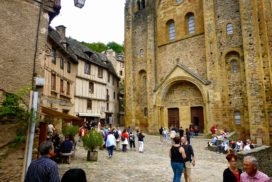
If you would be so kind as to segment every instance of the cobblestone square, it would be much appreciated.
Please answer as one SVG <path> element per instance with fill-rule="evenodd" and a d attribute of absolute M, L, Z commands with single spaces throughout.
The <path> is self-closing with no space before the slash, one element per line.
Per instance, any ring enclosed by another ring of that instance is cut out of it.
<path fill-rule="evenodd" d="M 115 150 L 112 158 L 108 158 L 107 150 L 99 150 L 98 158 L 98 162 L 86 162 L 87 151 L 82 146 L 82 142 L 78 143 L 75 157 L 70 164 L 59 164 L 60 174 L 61 175 L 70 168 L 81 168 L 85 170 L 89 182 L 142 182 L 156 181 L 159 182 L 172 182 L 173 173 L 170 164 L 169 154 L 168 153 L 171 145 L 166 143 L 162 144 L 160 141 L 159 136 L 146 135 L 145 140 L 145 148 L 144 153 L 140 153 L 136 150 L 129 150 L 125 153 Z M 223 172 L 227 165 L 224 154 L 219 154 L 205 149 L 208 140 L 201 137 L 196 138 L 192 138 L 191 142 L 195 151 L 196 159 L 196 166 L 192 169 L 193 179 L 194 182 L 218 182 L 222 181 Z M 183 176 L 182 177 L 182 181 L 184 181 Z"/>

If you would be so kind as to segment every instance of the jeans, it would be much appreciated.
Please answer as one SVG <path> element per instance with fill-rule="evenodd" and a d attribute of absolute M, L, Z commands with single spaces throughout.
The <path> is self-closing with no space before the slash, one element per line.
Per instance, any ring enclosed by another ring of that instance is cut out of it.
<path fill-rule="evenodd" d="M 113 151 L 114 147 L 113 145 L 108 147 L 107 146 L 108 151 L 108 155 L 111 156 L 113 155 Z"/>
<path fill-rule="evenodd" d="M 127 151 L 127 144 L 122 144 L 122 151 L 125 152 Z"/>
<path fill-rule="evenodd" d="M 180 182 L 182 174 L 184 167 L 184 163 L 171 162 L 171 166 L 174 173 L 174 175 L 173 182 Z"/>

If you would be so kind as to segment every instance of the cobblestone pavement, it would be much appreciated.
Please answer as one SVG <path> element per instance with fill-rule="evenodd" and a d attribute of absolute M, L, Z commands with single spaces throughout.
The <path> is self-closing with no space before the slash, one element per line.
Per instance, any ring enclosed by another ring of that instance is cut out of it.
<path fill-rule="evenodd" d="M 87 162 L 86 158 L 87 156 L 87 151 L 82 146 L 82 142 L 78 143 L 75 158 L 71 160 L 71 164 L 59 164 L 60 175 L 62 176 L 64 172 L 71 168 L 81 168 L 85 170 L 89 182 L 147 182 L 151 181 L 162 182 L 172 182 L 173 174 L 170 164 L 169 153 L 170 144 L 165 143 L 161 144 L 158 136 L 150 135 L 146 135 L 145 140 L 144 153 L 140 153 L 135 150 L 130 150 L 125 153 L 115 150 L 112 158 L 108 158 L 107 150 L 99 150 L 98 158 L 98 162 Z M 191 142 L 195 151 L 196 159 L 196 166 L 192 169 L 193 181 L 196 182 L 219 182 L 223 181 L 222 178 L 223 170 L 228 166 L 224 154 L 220 154 L 206 150 L 205 148 L 208 140 L 200 137 L 198 138 L 193 138 Z M 183 176 L 182 177 L 182 181 L 184 181 Z"/>

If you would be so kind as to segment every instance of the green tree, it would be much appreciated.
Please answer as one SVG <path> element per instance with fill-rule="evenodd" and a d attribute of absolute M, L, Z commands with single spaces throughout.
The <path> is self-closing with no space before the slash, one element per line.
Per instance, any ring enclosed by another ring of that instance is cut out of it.
<path fill-rule="evenodd" d="M 122 53 L 123 51 L 123 46 L 115 42 L 110 42 L 107 44 L 107 48 L 110 49 L 114 50 L 116 53 Z"/>
<path fill-rule="evenodd" d="M 107 50 L 107 46 L 103 43 L 99 42 L 95 43 L 91 43 L 81 42 L 83 45 L 87 47 L 96 52 L 99 52 L 100 53 L 106 50 Z"/>

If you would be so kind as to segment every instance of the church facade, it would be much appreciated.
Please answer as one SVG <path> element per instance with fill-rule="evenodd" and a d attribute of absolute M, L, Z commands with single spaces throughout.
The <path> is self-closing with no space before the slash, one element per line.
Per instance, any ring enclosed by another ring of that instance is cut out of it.
<path fill-rule="evenodd" d="M 212 125 L 217 124 L 219 128 L 238 132 L 242 138 L 250 138 L 256 142 L 271 145 L 272 141 L 272 35 L 272 2 L 267 0 L 132 0 L 127 0 L 125 7 L 125 112 L 125 126 L 138 127 L 152 133 L 157 133 L 160 127 L 179 127 L 188 128 L 191 123 L 204 133 L 208 133 Z"/>

